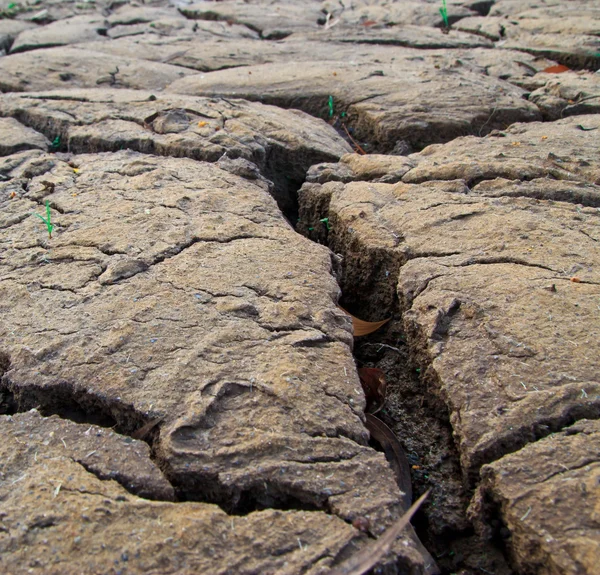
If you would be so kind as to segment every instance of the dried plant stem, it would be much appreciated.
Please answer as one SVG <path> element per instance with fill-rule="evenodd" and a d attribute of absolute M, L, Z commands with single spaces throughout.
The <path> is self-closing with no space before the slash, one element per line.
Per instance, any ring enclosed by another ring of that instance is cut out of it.
<path fill-rule="evenodd" d="M 426 492 L 411 506 L 407 512 L 390 527 L 377 540 L 370 543 L 339 566 L 329 571 L 329 575 L 362 575 L 370 569 L 388 552 L 390 547 L 402 530 L 409 524 L 410 520 L 421 504 L 427 496 L 429 492 Z"/>
<path fill-rule="evenodd" d="M 367 155 L 367 153 L 354 139 L 350 134 L 345 124 L 343 123 L 342 122 L 342 126 L 348 137 L 354 145 L 356 147 L 356 151 L 361 154 L 363 155 Z"/>

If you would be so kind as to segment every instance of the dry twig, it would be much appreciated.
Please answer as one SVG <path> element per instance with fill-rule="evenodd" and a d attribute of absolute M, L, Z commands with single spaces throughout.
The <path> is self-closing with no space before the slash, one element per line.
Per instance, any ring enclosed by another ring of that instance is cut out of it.
<path fill-rule="evenodd" d="M 409 523 L 412 517 L 429 493 L 426 492 L 412 505 L 408 511 L 389 528 L 377 540 L 370 543 L 339 566 L 329 571 L 329 575 L 362 575 L 370 569 L 388 552 L 391 545 L 399 534 Z"/>

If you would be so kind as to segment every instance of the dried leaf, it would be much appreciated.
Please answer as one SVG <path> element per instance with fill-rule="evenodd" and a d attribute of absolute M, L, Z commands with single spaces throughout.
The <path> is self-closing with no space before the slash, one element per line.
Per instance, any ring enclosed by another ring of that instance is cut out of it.
<path fill-rule="evenodd" d="M 377 322 L 368 322 L 364 321 L 352 316 L 353 325 L 354 329 L 354 335 L 355 337 L 367 335 L 374 332 L 388 322 L 392 318 L 388 318 Z"/>
<path fill-rule="evenodd" d="M 365 394 L 367 403 L 367 411 L 371 413 L 377 413 L 383 406 L 385 402 L 386 392 L 386 384 L 385 375 L 383 371 L 377 368 L 372 368 L 364 367 L 357 370 L 363 390 Z"/>
<path fill-rule="evenodd" d="M 390 321 L 391 317 L 377 322 L 369 322 L 361 320 L 357 318 L 351 314 L 345 309 L 338 306 L 339 308 L 350 316 L 352 320 L 354 333 L 355 337 L 367 335 L 374 332 L 389 321 Z"/>
<path fill-rule="evenodd" d="M 159 417 L 151 420 L 143 426 L 131 434 L 132 439 L 144 440 L 149 433 L 161 422 L 163 421 L 164 417 Z"/>
<path fill-rule="evenodd" d="M 547 73 L 554 73 L 556 74 L 565 72 L 570 71 L 570 69 L 564 65 L 558 64 L 559 65 L 554 65 L 546 68 L 542 70 L 542 72 Z"/>
<path fill-rule="evenodd" d="M 428 494 L 430 492 L 426 492 L 411 506 L 409 510 L 380 536 L 377 540 L 370 543 L 339 566 L 329 571 L 329 575 L 362 575 L 370 569 L 388 552 L 391 545 L 399 534 L 407 525 L 412 517 Z"/>
<path fill-rule="evenodd" d="M 403 500 L 406 506 L 409 506 L 412 500 L 412 487 L 410 469 L 410 464 L 402 447 L 396 436 L 390 428 L 382 421 L 374 415 L 366 413 L 366 426 L 369 431 L 372 438 L 379 443 L 385 453 L 387 459 L 396 477 L 397 484 L 404 495 Z"/>

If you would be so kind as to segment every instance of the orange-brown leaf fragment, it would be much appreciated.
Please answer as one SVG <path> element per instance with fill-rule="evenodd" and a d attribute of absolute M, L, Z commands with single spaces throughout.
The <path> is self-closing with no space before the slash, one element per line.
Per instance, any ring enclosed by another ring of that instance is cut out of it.
<path fill-rule="evenodd" d="M 353 325 L 354 329 L 354 335 L 355 337 L 367 335 L 374 332 L 388 322 L 391 318 L 375 322 L 368 322 L 364 321 L 352 316 Z"/>
<path fill-rule="evenodd" d="M 381 327 L 391 319 L 391 317 L 377 322 L 369 322 L 361 320 L 357 318 L 351 314 L 346 310 L 340 306 L 338 306 L 339 308 L 351 317 L 353 325 L 353 329 L 355 337 L 367 335 L 374 332 Z"/>
<path fill-rule="evenodd" d="M 542 72 L 547 73 L 556 73 L 554 74 L 563 73 L 569 71 L 570 71 L 570 69 L 563 65 L 559 64 L 557 65 L 551 66 L 546 68 L 542 70 Z"/>

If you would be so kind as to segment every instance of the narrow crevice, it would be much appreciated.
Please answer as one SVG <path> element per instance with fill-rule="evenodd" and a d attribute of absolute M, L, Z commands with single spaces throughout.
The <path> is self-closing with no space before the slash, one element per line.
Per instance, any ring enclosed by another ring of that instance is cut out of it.
<path fill-rule="evenodd" d="M 578 181 L 565 179 L 561 180 L 554 179 L 553 174 L 549 173 L 545 176 L 554 181 L 554 184 L 562 185 L 563 189 L 559 190 L 555 188 L 549 193 L 545 193 L 542 187 L 539 188 L 529 187 L 526 192 L 520 193 L 516 190 L 504 194 L 499 198 L 532 199 L 553 202 L 562 202 L 573 205 L 580 205 L 586 207 L 600 207 L 600 199 L 594 185 L 583 178 Z M 486 193 L 485 188 L 472 190 L 479 197 L 492 200 L 497 200 L 499 196 Z M 485 183 L 489 183 L 493 184 L 495 179 L 505 177 L 501 174 L 497 174 L 492 177 L 481 178 L 477 180 L 477 184 Z M 543 180 L 544 177 L 537 176 L 529 179 L 525 177 L 519 180 L 509 180 L 518 186 L 521 182 L 530 182 L 534 183 L 538 180 Z M 476 184 L 472 184 L 469 187 L 474 188 Z"/>
<path fill-rule="evenodd" d="M 514 426 L 500 437 L 496 437 L 494 442 L 485 449 L 480 450 L 472 462 L 472 469 L 467 478 L 470 485 L 475 486 L 479 480 L 479 471 L 483 465 L 496 461 L 504 456 L 515 452 L 546 437 L 551 434 L 559 432 L 583 419 L 595 420 L 600 419 L 600 395 L 596 401 L 590 401 L 586 404 L 579 404 L 567 405 L 560 415 L 549 415 L 538 420 L 534 423 L 521 426 Z"/>
<path fill-rule="evenodd" d="M 269 509 L 275 509 L 283 511 L 319 511 L 330 513 L 326 498 L 320 504 L 316 502 L 314 494 L 307 494 L 305 499 L 281 489 L 276 485 L 265 483 L 252 489 L 248 489 L 231 491 L 227 489 L 219 489 L 213 480 L 204 481 L 200 478 L 192 484 L 180 484 L 172 480 L 175 486 L 177 496 L 179 501 L 199 501 L 216 504 L 229 515 L 245 516 L 258 511 Z M 199 493 L 202 496 L 199 500 Z"/>
<path fill-rule="evenodd" d="M 494 5 L 496 0 L 477 0 L 474 2 L 469 3 L 469 8 L 475 11 L 481 16 L 487 16 Z"/>
<path fill-rule="evenodd" d="M 511 257 L 492 256 L 484 257 L 477 257 L 475 256 L 457 264 L 456 267 L 464 267 L 476 265 L 487 265 L 510 264 L 539 269 L 556 273 L 556 271 L 550 267 L 526 261 L 519 258 Z"/>
<path fill-rule="evenodd" d="M 13 409 L 11 414 L 28 411 L 35 408 L 45 417 L 53 415 L 78 423 L 90 424 L 113 429 L 119 433 L 126 434 L 137 426 L 135 422 L 141 420 L 140 416 L 131 408 L 127 409 L 124 405 L 117 406 L 112 404 L 96 395 L 83 390 L 77 390 L 71 385 L 65 382 L 46 388 L 29 385 L 16 387 L 10 382 L 10 374 L 5 374 L 0 385 L 0 393 L 7 394 L 12 397 Z"/>
<path fill-rule="evenodd" d="M 121 435 L 145 440 L 150 446 L 152 456 L 152 443 L 157 437 L 156 430 L 149 426 L 157 421 L 139 413 L 133 407 L 103 398 L 99 395 L 83 390 L 77 390 L 74 386 L 64 383 L 44 388 L 31 385 L 16 387 L 10 380 L 10 362 L 7 354 L 0 353 L 0 415 L 14 415 L 36 409 L 42 417 L 57 416 L 67 421 L 109 429 Z M 71 458 L 101 480 L 115 480 L 131 493 L 139 497 L 151 499 L 160 499 L 166 495 L 165 501 L 170 501 L 173 497 L 161 487 L 147 486 L 145 482 L 126 472 L 121 473 L 117 468 L 103 473 L 103 465 L 96 466 L 79 459 Z M 148 427 L 144 437 L 138 437 L 140 430 L 144 431 L 143 427 Z"/>
<path fill-rule="evenodd" d="M 254 162 L 245 159 L 247 166 L 228 167 L 227 162 L 221 167 L 218 162 L 226 157 L 233 165 L 238 158 L 232 151 L 208 150 L 200 148 L 177 150 L 175 154 L 169 153 L 169 148 L 151 139 L 139 139 L 131 138 L 121 141 L 101 141 L 97 139 L 70 137 L 70 126 L 83 124 L 79 121 L 71 123 L 49 119 L 32 118 L 26 109 L 15 111 L 12 117 L 24 125 L 41 133 L 54 142 L 51 151 L 77 154 L 92 153 L 117 152 L 125 149 L 160 157 L 187 157 L 191 159 L 215 164 L 223 169 L 259 185 L 256 181 L 261 177 L 276 201 L 282 213 L 292 225 L 298 218 L 298 191 L 304 182 L 307 171 L 311 165 L 329 161 L 335 161 L 335 156 L 307 149 L 303 153 L 299 150 L 287 150 L 275 141 L 270 142 L 266 150 L 266 159 L 253 158 Z M 121 120 L 134 122 L 138 125 L 145 126 L 138 119 L 122 116 Z M 205 114 L 190 110 L 184 111 L 208 118 Z M 51 206 L 62 213 L 58 206 Z M 80 101 L 81 97 L 73 100 Z"/>
<path fill-rule="evenodd" d="M 445 573 L 458 570 L 450 567 L 454 554 L 448 557 L 443 556 L 450 537 L 460 541 L 469 535 L 471 527 L 466 517 L 466 511 L 472 492 L 463 484 L 458 452 L 453 439 L 447 406 L 441 399 L 434 389 L 424 384 L 421 377 L 423 367 L 415 362 L 403 331 L 398 304 L 393 311 L 393 319 L 382 329 L 369 336 L 356 339 L 354 354 L 359 367 L 379 368 L 385 375 L 387 386 L 387 397 L 384 408 L 376 415 L 393 430 L 403 447 L 411 467 L 414 499 L 429 489 L 430 496 L 412 523 L 421 539 Z M 462 566 L 455 563 L 454 567 Z"/>
<path fill-rule="evenodd" d="M 14 394 L 4 382 L 5 374 L 10 368 L 11 362 L 9 354 L 0 351 L 0 415 L 11 415 L 17 412 L 17 402 L 15 401 Z"/>
<path fill-rule="evenodd" d="M 255 484 L 245 488 L 224 484 L 216 473 L 198 471 L 193 473 L 181 473 L 174 471 L 169 462 L 157 457 L 153 448 L 153 457 L 155 462 L 161 469 L 166 478 L 174 487 L 177 501 L 194 501 L 215 504 L 228 514 L 242 516 L 258 511 L 268 509 L 276 509 L 286 511 L 324 511 L 331 514 L 326 494 L 321 495 L 311 492 L 299 492 L 295 493 L 293 489 L 279 485 L 272 481 L 259 480 Z"/>
<path fill-rule="evenodd" d="M 332 513 L 326 495 L 308 491 L 295 493 L 293 489 L 270 482 L 261 481 L 249 488 L 242 489 L 224 484 L 217 475 L 209 473 L 181 473 L 173 471 L 168 462 L 157 455 L 160 430 L 163 419 L 140 414 L 131 406 L 115 402 L 65 383 L 46 388 L 32 386 L 13 386 L 9 378 L 10 364 L 9 355 L 0 353 L 0 375 L 3 374 L 0 386 L 0 415 L 14 415 L 36 408 L 43 417 L 55 415 L 72 422 L 109 428 L 120 434 L 144 441 L 150 446 L 151 458 L 174 488 L 176 501 L 196 501 L 215 504 L 227 513 L 233 515 L 246 515 L 258 510 L 273 509 L 292 511 L 321 511 Z M 114 479 L 135 495 L 140 495 L 127 484 L 131 480 L 113 473 L 106 475 L 82 461 L 77 461 L 89 472 L 103 480 Z"/>
<path fill-rule="evenodd" d="M 479 494 L 477 504 L 479 508 L 480 522 L 479 528 L 483 527 L 482 531 L 482 535 L 491 547 L 495 548 L 505 557 L 508 564 L 512 566 L 514 562 L 511 551 L 511 532 L 503 518 L 502 507 L 502 501 L 498 498 L 489 489 L 485 489 Z"/>
<path fill-rule="evenodd" d="M 115 481 L 121 485 L 125 490 L 139 498 L 154 501 L 171 501 L 171 499 L 157 497 L 155 494 L 144 493 L 144 485 L 135 486 L 135 481 L 132 482 L 132 477 L 126 474 L 123 474 L 115 470 L 104 472 L 98 467 L 90 464 L 82 460 L 70 458 L 71 460 L 80 465 L 89 473 L 93 475 L 101 481 Z"/>
<path fill-rule="evenodd" d="M 595 72 L 600 70 L 600 56 L 592 52 L 584 53 L 569 53 L 547 49 L 541 49 L 533 48 L 529 49 L 521 46 L 518 50 L 532 55 L 538 58 L 545 58 L 559 63 L 573 70 L 578 70 Z"/>
<path fill-rule="evenodd" d="M 259 28 L 249 23 L 243 22 L 231 17 L 220 14 L 210 10 L 206 10 L 202 12 L 195 13 L 188 10 L 184 7 L 179 7 L 178 12 L 187 19 L 193 21 L 199 20 L 208 21 L 224 22 L 230 25 L 234 24 L 240 26 L 244 26 L 250 30 L 257 33 L 262 38 L 263 31 Z M 280 37 L 275 39 L 281 39 Z"/>

